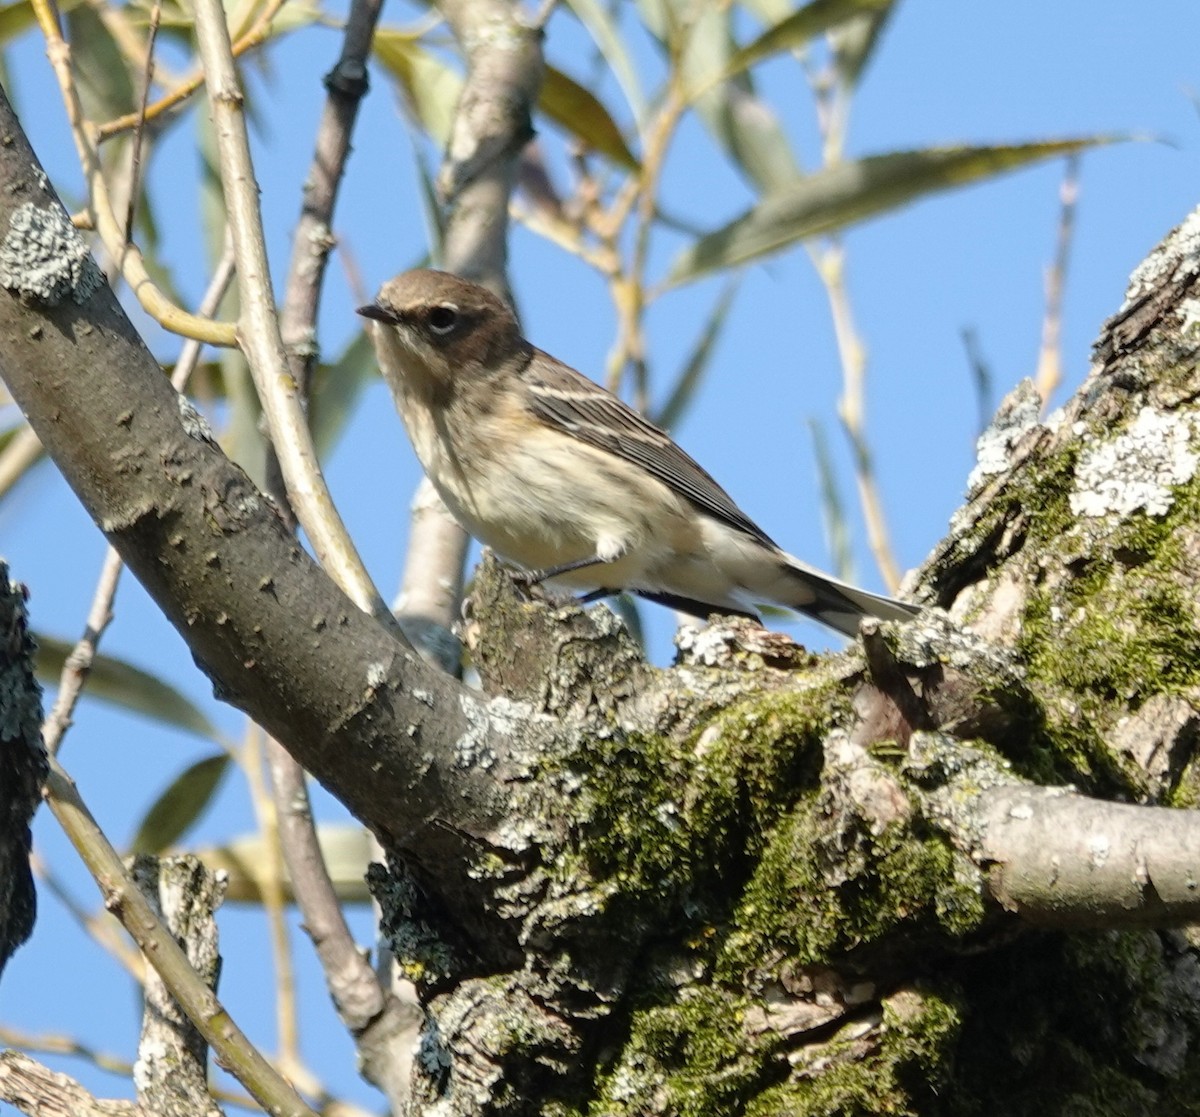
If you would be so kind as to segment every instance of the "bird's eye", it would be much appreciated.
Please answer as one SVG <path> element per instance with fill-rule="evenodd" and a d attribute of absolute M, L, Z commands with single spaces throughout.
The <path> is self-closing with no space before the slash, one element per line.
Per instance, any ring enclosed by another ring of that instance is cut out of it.
<path fill-rule="evenodd" d="M 439 336 L 446 336 L 455 329 L 459 321 L 459 316 L 456 308 L 451 305 L 438 305 L 429 311 L 427 321 L 432 332 Z"/>

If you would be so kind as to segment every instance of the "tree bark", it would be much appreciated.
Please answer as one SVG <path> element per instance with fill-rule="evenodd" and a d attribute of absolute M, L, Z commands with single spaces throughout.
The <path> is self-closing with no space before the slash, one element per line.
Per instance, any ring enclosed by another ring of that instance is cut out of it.
<path fill-rule="evenodd" d="M 30 822 L 41 797 L 41 786 L 46 776 L 46 758 L 41 739 L 41 689 L 35 679 L 33 668 L 33 642 L 28 632 L 24 587 L 9 581 L 7 565 L 0 559 L 0 974 L 14 951 L 27 940 L 33 930 L 36 913 L 36 894 L 30 867 Z"/>

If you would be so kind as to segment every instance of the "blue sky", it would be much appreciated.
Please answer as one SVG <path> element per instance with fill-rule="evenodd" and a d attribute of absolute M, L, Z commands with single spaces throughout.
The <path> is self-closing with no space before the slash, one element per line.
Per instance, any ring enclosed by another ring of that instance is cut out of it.
<path fill-rule="evenodd" d="M 1082 380 L 1101 322 L 1119 306 L 1130 269 L 1200 200 L 1199 7 L 1191 0 L 1147 4 L 1014 2 L 1002 5 L 909 0 L 901 4 L 856 100 L 847 152 L 852 155 L 955 142 L 1007 142 L 1101 132 L 1145 136 L 1086 154 L 1063 316 L 1064 393 Z M 1034 368 L 1041 332 L 1043 270 L 1054 252 L 1062 163 L 1055 162 L 912 206 L 847 233 L 848 283 L 858 326 L 869 351 L 868 426 L 893 541 L 902 568 L 917 565 L 941 537 L 972 465 L 978 408 L 960 332 L 974 329 L 1000 396 Z M 832 446 L 850 516 L 857 580 L 879 589 L 855 506 L 849 455 L 835 418 L 840 376 L 828 307 L 805 252 L 796 250 L 747 270 L 700 399 L 675 431 L 679 440 L 776 539 L 806 561 L 828 567 L 808 422 L 821 423 Z M 34 1032 L 70 1032 L 107 1051 L 134 1053 L 139 1010 L 127 980 L 74 928 L 58 902 L 44 894 L 35 940 L 13 958 L 0 985 L 0 1022 Z M 336 227 L 370 287 L 420 259 L 426 249 L 409 138 L 385 75 L 377 72 L 359 129 Z M 0 510 L 0 552 L 29 586 L 35 626 L 71 639 L 80 631 L 103 550 L 102 538 L 49 467 L 42 467 Z M 335 497 L 385 596 L 394 592 L 406 538 L 406 509 L 419 472 L 385 390 L 370 387 L 328 470 Z M 63 757 L 112 839 L 127 843 L 153 796 L 185 765 L 213 751 L 211 745 L 84 701 Z M 282 276 L 322 91 L 317 80 L 337 56 L 336 34 L 318 28 L 297 36 L 275 56 L 270 82 L 255 82 L 267 127 L 256 144 L 275 278 Z M 512 238 L 512 276 L 529 338 L 586 373 L 600 374 L 612 337 L 614 315 L 597 276 L 521 229 Z M 233 739 L 241 735 L 241 717 L 213 703 L 185 648 L 131 579 L 125 580 L 105 649 L 160 673 L 208 708 Z M 677 138 L 664 191 L 671 208 L 704 227 L 716 227 L 745 209 L 753 196 L 693 122 Z M 79 175 L 40 43 L 29 35 L 11 50 L 11 67 L 27 129 L 56 186 L 78 197 Z M 257 915 L 230 907 L 221 916 L 226 963 L 222 992 L 238 1019 L 269 1052 L 273 1046 L 266 939 Z M 154 173 L 162 224 L 183 285 L 194 294 L 204 287 L 194 189 L 194 125 L 185 123 Z M 330 1086 L 366 1106 L 377 1102 L 354 1074 L 352 1049 L 332 1015 L 302 934 L 296 933 L 305 1053 Z M 655 386 L 662 392 L 688 351 L 722 284 L 710 280 L 665 297 L 648 320 Z M 809 100 L 794 65 L 781 59 L 755 73 L 805 166 L 817 164 L 818 142 Z M 321 324 L 325 353 L 336 353 L 356 331 L 355 299 L 335 264 Z M 194 837 L 200 843 L 219 841 L 251 826 L 246 793 L 233 778 Z M 94 891 L 44 810 L 34 824 L 38 852 L 91 904 Z M 549 25 L 549 53 L 560 67 L 587 76 L 583 39 L 562 11 Z M 127 1085 L 76 1060 L 58 1062 L 100 1093 L 119 1095 Z M 647 607 L 654 656 L 668 658 L 669 614 Z M 665 237 L 652 258 L 664 270 L 679 244 Z M 826 638 L 807 626 L 796 632 L 819 647 Z M 322 816 L 338 818 L 340 807 L 321 798 Z M 410 19 L 412 11 L 391 9 L 386 20 Z"/>

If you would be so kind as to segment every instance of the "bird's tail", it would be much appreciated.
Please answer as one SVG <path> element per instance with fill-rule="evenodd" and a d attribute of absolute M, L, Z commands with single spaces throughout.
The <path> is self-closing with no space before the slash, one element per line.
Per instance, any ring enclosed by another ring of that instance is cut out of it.
<path fill-rule="evenodd" d="M 807 565 L 788 554 L 787 561 L 795 591 L 790 600 L 782 603 L 850 637 L 857 635 L 860 621 L 866 616 L 885 621 L 907 621 L 921 612 L 919 606 L 867 591 L 832 577 Z"/>

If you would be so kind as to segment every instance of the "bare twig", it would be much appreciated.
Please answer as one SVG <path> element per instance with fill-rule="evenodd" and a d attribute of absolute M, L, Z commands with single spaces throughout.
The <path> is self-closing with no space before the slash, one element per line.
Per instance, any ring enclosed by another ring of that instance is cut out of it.
<path fill-rule="evenodd" d="M 254 722 L 247 722 L 242 764 L 262 841 L 263 856 L 250 862 L 247 867 L 252 875 L 267 920 L 275 973 L 275 1012 L 280 1066 L 295 1080 L 294 1068 L 301 1066 L 295 980 L 290 937 L 285 916 L 284 862 L 276 808 L 270 787 L 264 777 L 267 735 Z"/>
<path fill-rule="evenodd" d="M 809 243 L 807 249 L 828 297 L 842 369 L 843 388 L 837 409 L 853 452 L 856 486 L 872 553 L 885 585 L 894 593 L 899 584 L 900 574 L 889 535 L 865 427 L 866 350 L 855 325 L 845 282 L 845 251 L 843 242 L 835 235 L 819 246 Z M 814 98 L 818 129 L 822 140 L 822 161 L 827 167 L 840 162 L 845 148 L 852 101 L 852 86 L 846 83 L 836 67 L 817 67 L 806 57 L 804 67 Z"/>
<path fill-rule="evenodd" d="M 164 96 L 146 107 L 144 114 L 135 111 L 102 124 L 96 130 L 96 140 L 100 143 L 138 126 L 139 117 L 150 123 L 186 102 L 206 82 L 202 67 Z M 237 58 L 265 42 L 270 34 L 270 24 L 283 5 L 284 0 L 270 0 L 251 28 L 238 38 L 232 47 L 233 56 Z"/>
<path fill-rule="evenodd" d="M 44 451 L 40 440 L 32 428 L 26 425 L 14 435 L 12 439 L 0 454 L 0 498 L 4 497 L 32 466 L 42 459 Z"/>
<path fill-rule="evenodd" d="M 0 1024 L 0 1044 L 27 1052 L 35 1052 L 80 1058 L 99 1069 L 126 1079 L 132 1074 L 133 1064 L 125 1058 L 98 1050 L 80 1042 L 77 1038 L 66 1034 L 28 1033 Z"/>
<path fill-rule="evenodd" d="M 315 151 L 304 182 L 302 210 L 293 239 L 293 248 L 284 300 L 280 310 L 280 331 L 293 377 L 304 394 L 318 354 L 315 325 L 323 280 L 330 252 L 335 243 L 331 228 L 338 191 L 350 149 L 351 136 L 361 100 L 368 88 L 367 59 L 383 0 L 355 0 L 350 9 L 340 58 L 324 80 L 327 96 L 316 138 Z"/>
<path fill-rule="evenodd" d="M 187 312 L 175 305 L 152 281 L 139 248 L 126 242 L 123 226 L 117 219 L 97 151 L 95 126 L 86 119 L 72 73 L 69 47 L 62 36 L 51 0 L 33 0 L 34 11 L 47 43 L 47 53 L 61 90 L 69 123 L 88 189 L 88 213 L 111 258 L 120 262 L 123 277 L 147 313 L 170 331 L 221 346 L 235 346 L 237 342 L 234 326 Z"/>
<path fill-rule="evenodd" d="M 900 574 L 890 540 L 865 429 L 864 414 L 866 351 L 855 327 L 844 280 L 844 253 L 841 243 L 835 241 L 819 252 L 813 250 L 813 259 L 825 287 L 831 310 L 843 373 L 843 391 L 839 404 L 839 415 L 854 452 L 855 477 L 871 549 L 886 586 L 894 592 L 899 585 Z"/>
<path fill-rule="evenodd" d="M 98 642 L 113 618 L 112 607 L 123 566 L 122 558 L 110 544 L 107 549 L 82 635 L 64 662 L 55 703 L 43 726 L 43 738 L 48 754 L 56 755 L 66 732 L 72 723 L 73 712 L 94 662 Z"/>
<path fill-rule="evenodd" d="M 91 911 L 71 893 L 65 884 L 34 852 L 31 856 L 31 863 L 35 873 L 47 891 L 59 901 L 67 913 L 89 937 L 112 957 L 139 986 L 144 983 L 146 964 L 138 950 L 130 944 L 111 915 L 104 911 Z"/>
<path fill-rule="evenodd" d="M 197 38 L 208 84 L 225 197 L 233 237 L 242 302 L 239 332 L 280 462 L 290 501 L 323 566 L 346 593 L 363 609 L 391 627 L 395 620 L 376 591 L 338 513 L 321 474 L 296 385 L 288 370 L 274 305 L 259 210 L 258 191 L 251 160 L 240 88 L 237 80 L 224 10 L 219 0 L 200 0 L 195 7 Z"/>
<path fill-rule="evenodd" d="M 107 908 L 121 921 L 180 1006 L 233 1074 L 270 1113 L 285 1117 L 312 1117 L 312 1113 L 292 1088 L 259 1053 L 189 963 L 188 958 L 138 890 L 127 869 L 84 804 L 72 780 L 53 757 L 45 791 L 47 804 L 96 880 Z"/>
<path fill-rule="evenodd" d="M 406 1101 L 415 1041 L 423 1016 L 417 1004 L 400 1000 L 385 989 L 367 958 L 354 941 L 328 875 L 313 822 L 303 770 L 278 742 L 270 741 L 268 748 L 281 842 L 296 899 L 304 914 L 304 923 L 319 956 L 329 989 L 342 1021 L 356 1039 L 364 1076 L 384 1092 L 394 1112 L 402 1112 Z"/>
<path fill-rule="evenodd" d="M 137 113 L 139 118 L 135 128 L 130 167 L 130 186 L 124 233 L 125 249 L 131 243 L 141 184 L 141 156 L 146 123 L 146 111 L 154 70 L 155 45 L 161 17 L 161 0 L 155 0 L 151 12 L 145 49 L 145 60 L 142 84 Z"/>
<path fill-rule="evenodd" d="M 1062 303 L 1071 246 L 1079 187 L 1079 154 L 1067 157 L 1063 180 L 1060 187 L 1060 209 L 1055 256 L 1045 275 L 1045 293 L 1046 303 L 1038 361 L 1034 381 L 1045 408 L 1062 379 L 1062 356 L 1061 345 Z"/>

